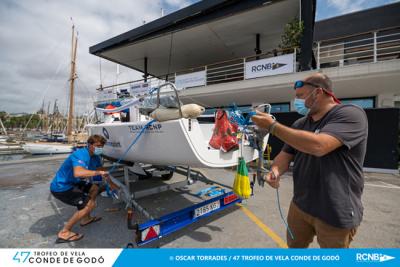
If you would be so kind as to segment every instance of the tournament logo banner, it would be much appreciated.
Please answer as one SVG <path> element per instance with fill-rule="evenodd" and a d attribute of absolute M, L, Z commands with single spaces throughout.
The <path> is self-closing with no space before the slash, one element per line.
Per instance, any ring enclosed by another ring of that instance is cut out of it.
<path fill-rule="evenodd" d="M 194 266 L 214 266 L 218 267 L 231 266 L 244 266 L 248 267 L 255 266 L 280 266 L 284 267 L 297 266 L 311 267 L 316 266 L 359 266 L 372 267 L 376 266 L 389 267 L 400 266 L 400 249 L 284 249 L 139 249 L 134 249 L 0 249 L 1 266 L 13 267 L 18 266 L 81 266 L 90 267 L 95 266 L 104 267 L 112 266 L 116 267 L 135 266 L 161 266 L 165 267 Z"/>

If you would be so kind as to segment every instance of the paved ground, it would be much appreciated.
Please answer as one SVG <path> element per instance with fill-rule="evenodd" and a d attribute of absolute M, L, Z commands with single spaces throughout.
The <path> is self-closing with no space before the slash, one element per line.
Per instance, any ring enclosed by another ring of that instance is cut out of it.
<path fill-rule="evenodd" d="M 55 245 L 56 234 L 65 222 L 74 211 L 73 207 L 67 206 L 50 196 L 48 188 L 50 180 L 63 160 L 62 159 L 12 165 L 0 165 L 0 212 L 0 248 L 27 247 L 39 248 L 44 247 L 108 248 L 123 247 L 131 241 L 132 235 L 126 226 L 124 206 L 120 203 L 115 203 L 109 198 L 99 197 L 95 215 L 104 217 L 101 221 L 86 227 L 75 226 L 74 231 L 86 234 L 85 238 L 75 243 Z M 257 186 L 255 190 L 255 196 L 243 204 L 243 208 L 236 206 L 214 215 L 166 237 L 157 243 L 153 243 L 148 247 L 249 247 L 272 248 L 280 247 L 285 239 L 285 229 L 278 212 L 275 191 L 269 187 L 261 188 Z M 363 201 L 365 208 L 364 220 L 351 246 L 355 247 L 400 247 L 400 175 L 395 175 L 367 173 Z M 140 203 L 155 215 L 161 215 L 188 206 L 202 200 L 192 194 L 210 185 L 198 183 L 190 190 L 186 189 L 170 191 L 141 199 Z M 281 204 L 285 217 L 292 193 L 292 180 L 290 174 L 283 177 L 280 189 Z M 229 187 L 233 184 L 234 172 L 225 169 L 219 170 L 205 169 L 209 177 Z M 142 182 L 143 186 L 162 182 L 151 180 Z M 169 183 L 184 179 L 176 174 Z M 119 211 L 109 212 L 108 208 L 120 208 Z M 315 241 L 311 247 L 319 247 Z M 138 218 L 141 222 L 144 218 Z"/>

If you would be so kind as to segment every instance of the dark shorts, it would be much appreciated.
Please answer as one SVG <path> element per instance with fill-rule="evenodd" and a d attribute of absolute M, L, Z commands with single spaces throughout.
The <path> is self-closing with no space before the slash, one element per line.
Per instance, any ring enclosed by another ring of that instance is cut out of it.
<path fill-rule="evenodd" d="M 62 192 L 55 192 L 51 191 L 52 195 L 56 198 L 64 203 L 69 205 L 76 206 L 78 210 L 80 210 L 84 208 L 87 204 L 90 199 L 89 194 L 88 196 L 89 191 L 92 186 L 92 183 L 87 183 L 83 181 L 76 184 L 75 184 L 73 188 L 69 190 Z"/>

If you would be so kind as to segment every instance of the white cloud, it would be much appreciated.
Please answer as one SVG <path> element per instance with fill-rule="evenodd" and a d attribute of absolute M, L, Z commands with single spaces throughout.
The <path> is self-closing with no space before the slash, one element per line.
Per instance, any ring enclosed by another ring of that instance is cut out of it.
<path fill-rule="evenodd" d="M 47 101 L 53 101 L 57 98 L 62 109 L 66 110 L 68 87 L 69 67 L 71 44 L 71 24 L 70 17 L 72 17 L 79 34 L 77 57 L 77 70 L 79 78 L 76 84 L 76 100 L 79 110 L 83 110 L 85 106 L 90 105 L 90 95 L 95 95 L 95 89 L 100 84 L 99 71 L 99 58 L 88 53 L 89 47 L 103 41 L 142 25 L 143 21 L 149 22 L 159 17 L 161 6 L 166 10 L 174 11 L 188 5 L 191 1 L 179 0 L 149 1 L 143 0 L 125 0 L 103 1 L 91 0 L 49 1 L 44 0 L 28 1 L 17 1 L 7 0 L 0 2 L 0 41 L 1 45 L 0 56 L 0 111 L 5 110 L 9 112 L 34 112 L 40 108 L 44 96 Z M 114 63 L 102 60 L 103 85 L 114 84 L 116 78 L 116 67 Z M 118 80 L 122 82 L 141 78 L 141 74 L 122 66 Z"/>
<path fill-rule="evenodd" d="M 345 14 L 362 10 L 368 8 L 370 8 L 390 3 L 392 3 L 400 1 L 400 0 L 348 0 L 327 0 L 327 5 L 328 9 L 330 8 L 334 8 L 340 14 Z"/>
<path fill-rule="evenodd" d="M 369 0 L 328 0 L 328 5 L 337 8 L 340 12 L 347 13 L 348 13 L 356 11 L 361 10 L 363 6 Z"/>
<path fill-rule="evenodd" d="M 165 0 L 166 4 L 171 5 L 169 6 L 174 6 L 182 8 L 189 5 L 190 3 L 190 1 L 184 0 Z"/>

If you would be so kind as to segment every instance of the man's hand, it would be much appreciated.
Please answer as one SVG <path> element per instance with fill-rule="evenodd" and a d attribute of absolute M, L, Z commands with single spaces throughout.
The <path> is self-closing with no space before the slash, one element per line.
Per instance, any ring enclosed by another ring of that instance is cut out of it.
<path fill-rule="evenodd" d="M 98 175 L 100 175 L 105 178 L 108 179 L 106 178 L 110 176 L 109 175 L 108 171 L 99 170 L 97 171 Z"/>
<path fill-rule="evenodd" d="M 280 184 L 279 185 L 280 178 L 278 177 L 276 177 L 275 173 L 272 171 L 270 171 L 270 172 L 266 174 L 264 178 L 267 183 L 272 187 L 276 189 L 279 188 Z"/>
<path fill-rule="evenodd" d="M 259 127 L 265 129 L 269 129 L 270 125 L 274 122 L 274 119 L 269 114 L 257 111 L 256 110 L 257 114 L 251 117 L 251 120 Z"/>
<path fill-rule="evenodd" d="M 118 190 L 121 188 L 116 184 L 114 183 L 108 173 L 104 176 L 103 176 L 108 184 L 110 186 L 111 190 Z"/>
<path fill-rule="evenodd" d="M 102 176 L 108 184 L 110 186 L 111 190 L 118 190 L 120 189 L 119 186 L 114 183 L 111 178 L 108 171 L 98 170 L 99 175 L 103 175 Z"/>

